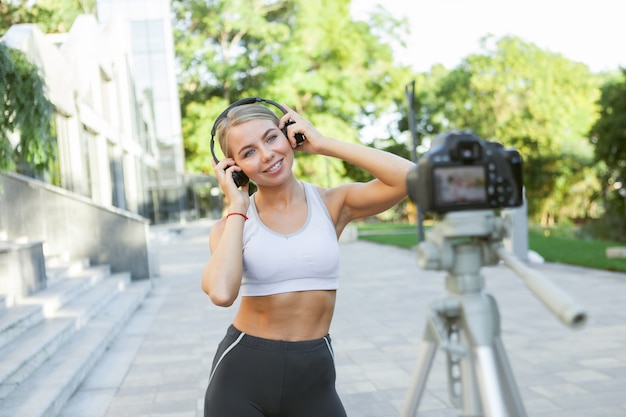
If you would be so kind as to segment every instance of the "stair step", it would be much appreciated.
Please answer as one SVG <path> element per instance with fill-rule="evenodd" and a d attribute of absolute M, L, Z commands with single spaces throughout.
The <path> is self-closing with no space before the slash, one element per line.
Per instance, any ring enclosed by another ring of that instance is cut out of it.
<path fill-rule="evenodd" d="M 139 309 L 133 315 L 89 373 L 56 417 L 105 417 L 115 397 L 119 387 L 121 387 L 143 345 L 146 335 L 150 330 L 162 305 L 168 297 L 170 286 L 164 285 L 158 280 L 153 280 L 154 285 Z"/>
<path fill-rule="evenodd" d="M 45 262 L 46 266 L 46 277 L 49 284 L 55 283 L 60 281 L 63 279 L 71 277 L 90 267 L 90 262 L 89 258 L 85 258 L 73 260 L 68 260 L 63 258 L 46 256 Z"/>
<path fill-rule="evenodd" d="M 87 290 L 103 279 L 111 274 L 109 265 L 94 266 L 75 272 L 71 276 L 51 285 L 46 289 L 38 292 L 22 300 L 19 304 L 26 305 L 40 305 L 43 311 L 44 317 L 50 317 L 57 310 L 67 303 Z"/>
<path fill-rule="evenodd" d="M 151 280 L 131 283 L 65 343 L 27 379 L 17 386 L 8 397 L 0 401 L 0 417 L 54 417 L 68 400 L 112 341 L 146 297 L 152 286 Z M 65 309 L 59 311 L 60 316 Z"/>
<path fill-rule="evenodd" d="M 24 332 L 37 324 L 44 319 L 41 307 L 36 305 L 15 305 L 0 312 L 0 349 Z"/>
<path fill-rule="evenodd" d="M 122 290 L 130 283 L 130 274 L 126 273 L 112 275 L 101 281 L 65 306 L 53 313 L 51 317 L 24 332 L 0 350 L 0 399 L 5 398 L 42 364 L 52 356 L 55 352 L 118 294 Z"/>
<path fill-rule="evenodd" d="M 22 335 L 0 351 L 0 401 L 9 396 L 14 389 L 55 353 L 61 345 L 67 341 L 73 332 L 71 319 L 60 319 L 58 320 L 46 320 Z"/>
<path fill-rule="evenodd" d="M 50 317 L 60 308 L 89 289 L 110 274 L 109 265 L 89 268 L 76 274 L 71 278 L 67 278 L 22 300 L 19 304 L 0 310 L 0 349 L 25 331 L 42 321 L 46 317 Z"/>

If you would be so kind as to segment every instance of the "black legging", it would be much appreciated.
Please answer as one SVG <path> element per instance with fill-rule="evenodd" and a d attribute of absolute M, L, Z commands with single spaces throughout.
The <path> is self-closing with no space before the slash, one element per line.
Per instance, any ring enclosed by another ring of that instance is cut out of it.
<path fill-rule="evenodd" d="M 230 326 L 215 355 L 205 399 L 204 417 L 345 417 L 346 413 L 335 389 L 336 376 L 330 336 L 311 341 L 289 342 L 269 340 L 247 335 Z"/>

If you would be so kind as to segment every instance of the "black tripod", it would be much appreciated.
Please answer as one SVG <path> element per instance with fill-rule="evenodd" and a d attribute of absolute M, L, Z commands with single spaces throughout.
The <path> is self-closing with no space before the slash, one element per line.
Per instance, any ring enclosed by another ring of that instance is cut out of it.
<path fill-rule="evenodd" d="M 441 347 L 447 355 L 449 393 L 453 405 L 460 410 L 463 417 L 527 417 L 500 335 L 500 316 L 495 299 L 484 291 L 484 279 L 480 273 L 481 266 L 494 265 L 501 260 L 521 277 L 538 298 L 565 324 L 572 327 L 581 327 L 586 321 L 586 312 L 565 294 L 504 250 L 502 238 L 508 235 L 511 225 L 509 219 L 496 216 L 493 211 L 466 211 L 446 214 L 443 221 L 436 225 L 418 247 L 419 264 L 423 269 L 438 270 L 447 270 L 446 285 L 448 296 L 433 303 L 419 352 L 410 390 L 400 417 L 412 417 L 416 414 L 437 349 Z"/>

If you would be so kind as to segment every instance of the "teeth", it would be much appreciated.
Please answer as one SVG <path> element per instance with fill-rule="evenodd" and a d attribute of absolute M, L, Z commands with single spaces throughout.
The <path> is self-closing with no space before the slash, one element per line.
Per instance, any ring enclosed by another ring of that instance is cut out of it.
<path fill-rule="evenodd" d="M 281 163 L 280 161 L 278 162 L 267 170 L 267 172 L 272 172 L 276 170 L 280 167 Z"/>

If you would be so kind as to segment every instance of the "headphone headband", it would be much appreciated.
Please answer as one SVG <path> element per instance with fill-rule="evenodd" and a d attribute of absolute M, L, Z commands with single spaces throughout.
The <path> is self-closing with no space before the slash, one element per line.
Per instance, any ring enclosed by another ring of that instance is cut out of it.
<path fill-rule="evenodd" d="M 222 119 L 226 117 L 230 110 L 238 106 L 257 103 L 261 103 L 265 102 L 278 108 L 284 114 L 286 114 L 286 110 L 282 106 L 276 102 L 272 100 L 266 99 L 259 97 L 250 97 L 242 99 L 236 101 L 226 108 L 216 119 L 211 130 L 211 136 L 210 149 L 214 160 L 217 164 L 219 161 L 215 153 L 214 146 L 215 148 L 215 136 L 217 127 L 219 123 Z"/>
<path fill-rule="evenodd" d="M 231 109 L 243 105 L 258 103 L 267 103 L 279 109 L 283 114 L 286 114 L 286 110 L 279 104 L 277 102 L 259 97 L 250 97 L 241 99 L 233 103 L 224 110 L 216 119 L 211 130 L 210 150 L 215 163 L 220 163 L 215 153 L 214 146 L 215 148 L 215 136 L 218 123 L 224 118 L 225 118 Z M 233 172 L 233 179 L 238 187 L 245 185 L 249 180 L 243 171 Z M 296 134 L 296 140 L 299 145 L 305 138 L 300 134 Z M 282 131 L 287 136 L 286 124 Z"/>

